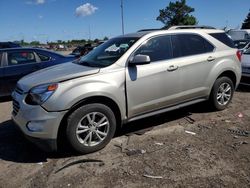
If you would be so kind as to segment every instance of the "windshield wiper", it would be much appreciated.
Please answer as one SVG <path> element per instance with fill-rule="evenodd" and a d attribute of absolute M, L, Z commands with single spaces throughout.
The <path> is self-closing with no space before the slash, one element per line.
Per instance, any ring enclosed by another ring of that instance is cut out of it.
<path fill-rule="evenodd" d="M 84 66 L 93 67 L 105 67 L 103 65 L 92 63 L 90 63 L 86 61 L 81 61 L 77 63 Z"/>

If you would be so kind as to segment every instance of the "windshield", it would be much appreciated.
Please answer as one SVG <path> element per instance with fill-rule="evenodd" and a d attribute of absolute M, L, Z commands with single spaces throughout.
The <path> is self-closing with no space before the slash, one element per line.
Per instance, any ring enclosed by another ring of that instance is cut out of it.
<path fill-rule="evenodd" d="M 235 43 L 234 41 L 235 45 L 238 49 L 241 49 L 247 46 L 245 45 L 248 45 L 249 41 L 235 41 Z"/>
<path fill-rule="evenodd" d="M 250 55 L 250 48 L 243 53 L 243 54 L 247 54 Z"/>
<path fill-rule="evenodd" d="M 98 67 L 106 67 L 111 65 L 117 61 L 134 43 L 138 40 L 138 38 L 132 37 L 123 37 L 119 38 L 115 38 L 111 39 L 108 41 L 97 47 L 85 56 L 84 56 L 75 63 L 77 63 L 85 66 Z"/>

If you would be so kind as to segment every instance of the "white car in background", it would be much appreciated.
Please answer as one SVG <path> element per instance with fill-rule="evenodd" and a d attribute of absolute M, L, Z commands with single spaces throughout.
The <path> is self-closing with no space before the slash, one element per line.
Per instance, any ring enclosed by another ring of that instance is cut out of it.
<path fill-rule="evenodd" d="M 249 49 L 245 51 L 242 55 L 242 75 L 241 84 L 244 85 L 249 85 L 250 87 L 250 47 Z"/>

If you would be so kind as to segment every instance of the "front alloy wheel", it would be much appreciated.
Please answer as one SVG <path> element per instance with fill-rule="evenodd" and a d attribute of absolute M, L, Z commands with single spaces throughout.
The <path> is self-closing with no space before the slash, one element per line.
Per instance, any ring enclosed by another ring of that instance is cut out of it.
<path fill-rule="evenodd" d="M 95 104 L 88 104 L 81 107 L 77 109 L 68 117 L 67 126 L 66 132 L 67 138 L 71 146 L 77 151 L 83 154 L 85 154 L 97 151 L 101 149 L 107 145 L 115 134 L 116 126 L 116 119 L 114 114 L 112 110 L 107 106 L 103 104 L 93 103 Z"/>
<path fill-rule="evenodd" d="M 95 146 L 101 143 L 107 137 L 109 130 L 110 126 L 109 125 L 109 121 L 107 117 L 103 114 L 99 112 L 92 112 L 85 115 L 79 122 L 76 131 L 77 138 L 79 142 L 85 146 Z"/>

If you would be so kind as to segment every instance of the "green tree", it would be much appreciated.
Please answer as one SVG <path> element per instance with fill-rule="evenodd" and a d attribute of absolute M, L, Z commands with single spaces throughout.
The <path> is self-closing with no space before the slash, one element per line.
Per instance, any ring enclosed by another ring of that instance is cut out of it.
<path fill-rule="evenodd" d="M 249 12 L 246 19 L 244 21 L 242 25 L 242 28 L 240 29 L 250 29 L 250 12 Z"/>
<path fill-rule="evenodd" d="M 29 44 L 33 46 L 40 45 L 40 42 L 38 41 L 33 41 Z"/>
<path fill-rule="evenodd" d="M 103 39 L 104 40 L 108 40 L 109 39 L 106 35 Z"/>
<path fill-rule="evenodd" d="M 99 41 L 100 40 L 96 38 L 94 41 L 94 43 L 98 43 Z"/>
<path fill-rule="evenodd" d="M 168 6 L 164 9 L 160 9 L 159 12 L 159 16 L 155 19 L 159 21 L 160 21 L 165 25 L 164 28 L 167 28 L 176 25 L 195 25 L 198 23 L 196 18 L 189 14 L 195 11 L 195 9 L 191 7 L 186 4 L 186 0 L 179 0 L 181 1 L 171 2 L 170 2 Z"/>

